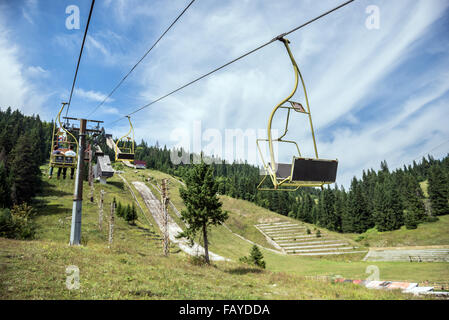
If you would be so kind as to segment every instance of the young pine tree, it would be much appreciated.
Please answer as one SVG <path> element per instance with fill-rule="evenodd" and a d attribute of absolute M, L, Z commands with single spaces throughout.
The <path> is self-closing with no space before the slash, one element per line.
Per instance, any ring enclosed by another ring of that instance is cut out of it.
<path fill-rule="evenodd" d="M 180 188 L 180 194 L 187 208 L 181 212 L 182 219 L 188 226 L 184 231 L 177 236 L 180 238 L 185 237 L 193 243 L 194 238 L 198 232 L 202 232 L 205 252 L 205 260 L 207 264 L 210 264 L 208 249 L 208 227 L 222 224 L 228 217 L 228 213 L 222 210 L 222 204 L 217 196 L 218 186 L 213 177 L 213 168 L 203 163 L 196 165 L 195 164 L 186 177 L 186 188 Z"/>
<path fill-rule="evenodd" d="M 120 201 L 117 205 L 116 203 L 116 210 L 115 212 L 118 217 L 121 217 L 122 215 L 121 216 L 122 212 L 122 207 Z"/>
<path fill-rule="evenodd" d="M 253 246 L 250 253 L 250 261 L 255 265 L 264 269 L 265 269 L 266 265 L 264 260 L 263 259 L 263 255 L 257 246 L 258 245 L 253 245 Z"/>
<path fill-rule="evenodd" d="M 125 219 L 128 223 L 133 224 L 135 224 L 135 220 L 137 220 L 137 212 L 134 204 L 133 202 L 132 206 L 127 205 L 127 213 L 125 217 Z"/>

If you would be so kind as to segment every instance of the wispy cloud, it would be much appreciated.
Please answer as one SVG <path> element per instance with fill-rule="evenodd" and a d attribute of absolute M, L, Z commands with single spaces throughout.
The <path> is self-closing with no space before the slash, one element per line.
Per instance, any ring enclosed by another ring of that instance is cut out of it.
<path fill-rule="evenodd" d="M 6 21 L 1 17 L 2 13 L 0 12 L 0 101 L 0 107 L 5 108 L 9 107 L 18 108 L 26 113 L 40 113 L 45 114 L 42 107 L 44 103 L 48 98 L 50 94 L 41 91 L 29 80 L 27 76 L 34 72 L 39 71 L 39 67 L 27 67 L 21 62 L 20 57 L 21 48 L 14 43 L 11 38 L 8 30 L 1 21 Z"/>
<path fill-rule="evenodd" d="M 76 88 L 74 93 L 78 96 L 91 101 L 97 102 L 101 102 L 105 99 L 107 95 L 103 93 L 91 90 L 87 90 L 87 91 L 81 88 Z M 111 98 L 107 98 L 105 102 L 111 102 L 115 100 Z M 108 109 L 104 109 L 102 110 L 106 110 Z"/>

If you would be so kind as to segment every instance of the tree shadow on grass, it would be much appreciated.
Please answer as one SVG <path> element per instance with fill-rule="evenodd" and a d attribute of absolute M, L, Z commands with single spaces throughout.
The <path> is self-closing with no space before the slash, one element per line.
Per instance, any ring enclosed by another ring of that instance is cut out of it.
<path fill-rule="evenodd" d="M 37 196 L 45 197 L 50 196 L 62 197 L 64 196 L 71 195 L 72 193 L 57 189 L 54 185 L 51 184 L 47 181 L 42 181 L 41 185 L 42 189 L 42 190 Z"/>
<path fill-rule="evenodd" d="M 124 182 L 122 181 L 108 181 L 109 182 L 107 184 L 111 185 L 121 190 L 124 190 Z"/>
<path fill-rule="evenodd" d="M 31 205 L 33 206 L 33 207 L 36 211 L 36 216 L 43 216 L 54 215 L 63 213 L 70 214 L 72 209 L 67 207 L 61 204 L 47 204 L 50 202 L 45 200 L 39 199 L 34 199 Z"/>
<path fill-rule="evenodd" d="M 236 268 L 231 269 L 224 271 L 227 273 L 231 274 L 242 275 L 250 273 L 261 273 L 265 270 L 259 268 L 247 267 L 238 267 Z"/>

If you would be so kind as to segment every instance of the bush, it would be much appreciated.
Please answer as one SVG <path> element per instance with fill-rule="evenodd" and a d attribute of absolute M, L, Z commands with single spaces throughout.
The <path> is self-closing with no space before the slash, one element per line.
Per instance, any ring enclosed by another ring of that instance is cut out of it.
<path fill-rule="evenodd" d="M 241 257 L 239 260 L 240 262 L 252 265 L 265 269 L 266 265 L 264 259 L 263 261 L 263 256 L 261 252 L 258 247 L 254 245 L 251 250 L 250 255 L 249 257 Z"/>
<path fill-rule="evenodd" d="M 439 220 L 439 218 L 435 216 L 427 216 L 424 221 L 425 222 L 435 222 Z"/>
<path fill-rule="evenodd" d="M 316 235 L 317 238 L 321 237 L 321 233 L 320 230 L 317 230 Z"/>
<path fill-rule="evenodd" d="M 308 228 L 307 228 L 306 232 L 309 236 L 311 234 L 311 230 Z"/>
<path fill-rule="evenodd" d="M 0 209 L 0 236 L 16 239 L 33 239 L 36 232 L 36 228 L 32 218 L 34 216 L 34 212 L 33 208 L 25 203 L 19 205 L 15 205 L 11 210 L 7 209 Z"/>
<path fill-rule="evenodd" d="M 202 266 L 207 264 L 206 261 L 205 256 L 203 255 L 196 256 L 194 255 L 189 257 L 189 262 L 193 265 L 198 266 Z"/>

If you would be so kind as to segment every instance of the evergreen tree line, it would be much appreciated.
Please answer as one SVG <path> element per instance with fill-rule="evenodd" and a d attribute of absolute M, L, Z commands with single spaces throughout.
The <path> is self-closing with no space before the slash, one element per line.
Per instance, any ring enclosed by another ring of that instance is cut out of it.
<path fill-rule="evenodd" d="M 25 116 L 19 110 L 13 111 L 9 107 L 6 111 L 0 110 L 0 208 L 9 208 L 13 205 L 21 204 L 25 202 L 29 202 L 31 199 L 41 187 L 41 172 L 39 167 L 49 158 L 49 154 L 53 124 L 41 121 L 38 115 L 34 116 Z"/>
<path fill-rule="evenodd" d="M 438 215 L 449 214 L 448 196 L 449 190 L 449 155 L 441 160 L 436 160 L 431 157 L 423 158 L 419 164 L 415 161 L 409 165 L 391 172 L 386 162 L 382 160 L 380 170 L 371 169 L 364 171 L 361 179 L 353 178 L 348 192 L 343 187 L 325 188 L 302 188 L 295 192 L 276 192 L 258 191 L 257 186 L 260 180 L 259 168 L 245 163 L 227 163 L 223 161 L 211 163 L 218 186 L 218 193 L 250 201 L 273 211 L 338 232 L 351 233 L 362 233 L 375 226 L 379 231 L 395 230 L 404 225 L 408 228 L 416 228 L 420 222 L 435 220 Z M 183 178 L 189 169 L 189 165 L 182 164 L 174 165 L 170 158 L 170 151 L 165 145 L 162 149 L 158 144 L 150 147 L 143 141 L 137 146 L 136 159 L 146 161 L 147 167 L 165 172 Z M 419 182 L 428 181 L 429 199 L 425 198 Z M 191 163 L 195 155 L 191 154 L 190 157 Z M 182 149 L 176 151 L 182 153 Z"/>

